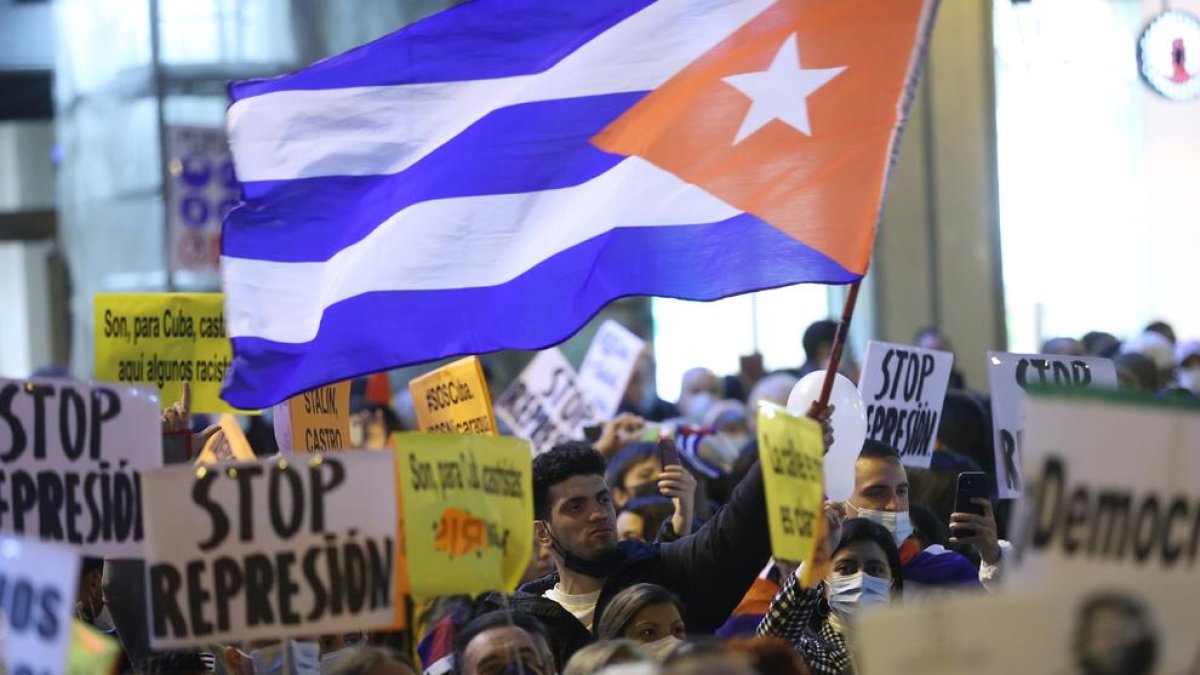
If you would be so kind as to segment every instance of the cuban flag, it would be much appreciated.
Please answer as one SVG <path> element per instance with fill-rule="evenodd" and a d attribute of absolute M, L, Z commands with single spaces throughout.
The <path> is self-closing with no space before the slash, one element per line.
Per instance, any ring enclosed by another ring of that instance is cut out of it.
<path fill-rule="evenodd" d="M 866 273 L 888 171 L 894 159 L 937 0 L 475 0 L 433 16 L 380 39 L 283 77 L 232 83 L 227 129 L 244 200 L 224 221 L 222 271 L 234 362 L 222 396 L 234 407 L 256 410 L 323 383 L 403 365 L 506 348 L 539 349 L 562 342 L 611 300 L 633 294 L 702 300 L 804 282 L 848 284 Z"/>

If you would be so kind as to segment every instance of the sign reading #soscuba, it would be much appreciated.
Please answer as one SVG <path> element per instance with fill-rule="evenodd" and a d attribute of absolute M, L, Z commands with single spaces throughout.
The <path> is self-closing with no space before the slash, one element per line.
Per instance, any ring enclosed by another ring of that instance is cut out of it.
<path fill-rule="evenodd" d="M 111 557 L 141 557 L 143 532 L 140 471 L 163 465 L 159 397 L 151 389 L 113 384 L 94 384 L 65 380 L 0 380 L 0 530 L 30 538 L 72 544 L 88 555 Z"/>
<path fill-rule="evenodd" d="M 868 436 L 898 450 L 906 465 L 928 468 L 936 444 L 937 430 L 953 365 L 953 354 L 914 347 L 871 341 L 868 346 L 860 384 L 860 389 L 867 404 Z"/>

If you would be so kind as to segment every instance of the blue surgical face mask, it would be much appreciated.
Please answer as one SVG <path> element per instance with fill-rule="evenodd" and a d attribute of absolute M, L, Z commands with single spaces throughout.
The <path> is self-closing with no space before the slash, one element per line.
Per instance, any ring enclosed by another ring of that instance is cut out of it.
<path fill-rule="evenodd" d="M 906 540 L 913 535 L 913 528 L 908 511 L 895 512 L 891 511 L 878 511 L 859 507 L 851 503 L 846 502 L 856 516 L 883 526 L 892 534 L 897 547 L 902 546 Z"/>
<path fill-rule="evenodd" d="M 830 591 L 829 603 L 831 609 L 843 619 L 849 619 L 865 608 L 890 602 L 890 583 L 884 579 L 865 574 L 861 571 L 855 574 L 846 576 L 833 575 L 828 580 Z"/>
<path fill-rule="evenodd" d="M 254 668 L 255 675 L 272 675 L 284 673 L 284 648 L 289 649 L 291 668 L 288 672 L 300 675 L 320 675 L 319 658 L 319 645 L 314 642 L 304 642 L 292 640 L 287 640 L 283 643 L 257 649 L 250 652 L 249 656 Z"/>

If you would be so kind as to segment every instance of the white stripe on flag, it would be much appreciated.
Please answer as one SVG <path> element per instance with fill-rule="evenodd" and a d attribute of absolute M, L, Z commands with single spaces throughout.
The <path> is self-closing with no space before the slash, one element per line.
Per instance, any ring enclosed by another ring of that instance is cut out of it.
<path fill-rule="evenodd" d="M 275 92 L 238 101 L 228 109 L 228 132 L 239 178 L 244 181 L 285 180 L 319 176 L 392 174 L 409 167 L 493 110 L 515 104 L 604 94 L 653 90 L 767 8 L 774 0 L 660 0 L 593 39 L 543 73 L 490 80 L 320 90 Z"/>
<path fill-rule="evenodd" d="M 578 186 L 528 193 L 466 197 L 420 202 L 394 215 L 364 238 L 323 262 L 288 263 L 229 257 L 221 258 L 230 336 L 252 336 L 285 343 L 304 343 L 315 338 L 325 307 L 371 291 L 428 290 L 493 286 L 512 280 L 553 255 L 617 227 L 681 226 L 719 222 L 742 213 L 719 199 L 640 158 L 631 157 L 600 176 Z"/>

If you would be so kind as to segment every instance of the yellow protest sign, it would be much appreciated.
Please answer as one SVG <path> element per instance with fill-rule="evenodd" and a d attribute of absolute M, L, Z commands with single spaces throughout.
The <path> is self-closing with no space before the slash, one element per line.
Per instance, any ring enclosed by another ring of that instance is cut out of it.
<path fill-rule="evenodd" d="M 293 452 L 307 452 L 350 449 L 352 445 L 350 439 L 350 381 L 345 381 L 316 388 L 293 397 L 287 403 L 290 435 L 290 447 Z"/>
<path fill-rule="evenodd" d="M 466 434 L 496 434 L 496 425 L 489 392 L 478 356 L 469 356 L 446 365 L 420 377 L 411 380 L 409 386 L 415 407 L 419 430 L 427 432 Z"/>
<path fill-rule="evenodd" d="M 73 620 L 68 654 L 67 675 L 110 675 L 116 672 L 121 649 L 117 641 L 78 620 Z"/>
<path fill-rule="evenodd" d="M 183 381 L 192 383 L 192 411 L 199 413 L 238 412 L 219 398 L 221 384 L 232 360 L 231 344 L 226 335 L 223 311 L 223 295 L 219 293 L 155 293 L 151 294 L 96 294 L 94 301 L 96 380 L 148 384 L 159 387 L 161 404 L 165 408 L 179 400 Z"/>
<path fill-rule="evenodd" d="M 474 594 L 491 590 L 514 591 L 527 566 L 531 554 L 533 510 L 531 449 L 526 441 L 510 437 L 410 433 L 394 435 L 395 453 L 401 481 L 404 540 L 412 593 L 418 597 L 457 594 Z"/>
<path fill-rule="evenodd" d="M 773 555 L 779 560 L 804 561 L 811 555 L 819 520 L 823 511 L 823 435 L 820 425 L 814 420 L 792 414 L 778 406 L 763 402 L 758 411 L 758 435 L 760 459 L 765 488 Z"/>

